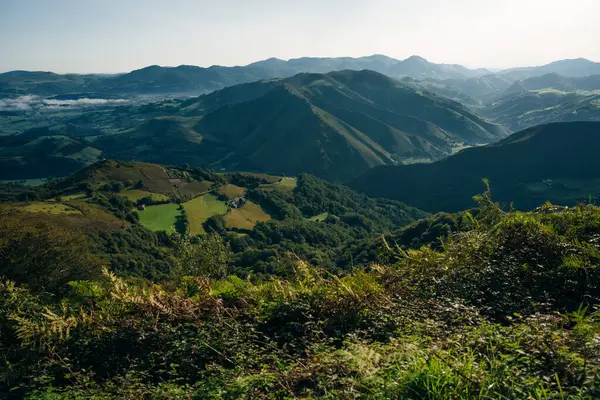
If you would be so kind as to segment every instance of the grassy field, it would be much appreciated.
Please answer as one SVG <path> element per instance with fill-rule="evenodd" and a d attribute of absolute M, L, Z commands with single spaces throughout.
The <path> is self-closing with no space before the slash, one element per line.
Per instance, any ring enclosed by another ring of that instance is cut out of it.
<path fill-rule="evenodd" d="M 157 231 L 168 231 L 173 228 L 181 232 L 181 222 L 182 217 L 179 209 L 179 205 L 175 204 L 163 204 L 161 205 L 155 205 L 146 207 L 146 209 L 141 211 L 137 211 L 140 219 L 140 223 L 150 230 Z"/>
<path fill-rule="evenodd" d="M 206 194 L 182 204 L 187 214 L 190 232 L 191 235 L 197 235 L 205 233 L 202 225 L 206 220 L 212 216 L 225 214 L 227 211 L 227 207 L 226 203 L 217 199 L 217 197 L 211 194 Z"/>
<path fill-rule="evenodd" d="M 286 193 L 293 191 L 297 185 L 297 178 L 293 177 L 283 177 L 278 181 L 274 183 L 260 185 L 259 188 L 266 190 L 277 190 Z"/>
<path fill-rule="evenodd" d="M 183 181 L 176 190 L 181 196 L 194 195 L 198 195 L 206 193 L 210 190 L 212 186 L 212 182 L 206 181 L 195 181 L 188 183 Z"/>
<path fill-rule="evenodd" d="M 119 195 L 127 197 L 130 201 L 135 202 L 142 198 L 147 197 L 151 197 L 153 201 L 164 201 L 169 199 L 169 197 L 165 195 L 157 193 L 154 193 L 143 190 L 135 189 L 127 190 L 119 193 Z"/>
<path fill-rule="evenodd" d="M 323 222 L 329 215 L 328 211 L 315 216 L 308 218 L 309 221 L 318 222 Z"/>
<path fill-rule="evenodd" d="M 33 202 L 21 208 L 24 210 L 30 212 L 35 212 L 51 214 L 55 215 L 64 214 L 81 214 L 80 211 L 68 205 L 62 203 L 56 202 Z"/>
<path fill-rule="evenodd" d="M 243 173 L 250 176 L 258 177 L 256 178 L 262 179 L 268 182 L 268 184 L 274 183 L 278 182 L 281 178 L 279 176 L 269 175 L 261 173 Z"/>
<path fill-rule="evenodd" d="M 142 181 L 145 187 L 150 191 L 159 193 L 168 194 L 172 193 L 176 185 L 180 181 L 177 179 L 172 179 L 165 168 L 159 165 L 140 162 L 120 162 L 109 160 L 104 163 L 94 174 L 91 178 L 91 180 L 101 185 L 107 182 L 114 181 L 129 181 L 135 183 Z"/>
<path fill-rule="evenodd" d="M 74 199 L 76 200 L 64 201 L 65 203 L 74 208 L 81 211 L 82 214 L 91 219 L 97 222 L 107 223 L 119 225 L 124 225 L 128 224 L 111 213 L 101 206 L 100 205 L 88 203 L 86 200 L 80 199 Z"/>
<path fill-rule="evenodd" d="M 266 213 L 256 204 L 248 200 L 243 207 L 236 209 L 232 209 L 230 213 L 225 216 L 225 227 L 234 228 L 244 230 L 249 230 L 253 229 L 257 222 L 266 221 L 270 220 L 272 218 Z"/>
<path fill-rule="evenodd" d="M 402 162 L 405 165 L 417 164 L 428 163 L 432 162 L 432 159 L 428 158 L 424 158 L 408 157 L 410 158 L 403 159 Z"/>
<path fill-rule="evenodd" d="M 243 188 L 232 184 L 228 184 L 226 185 L 221 187 L 218 192 L 223 195 L 227 196 L 230 200 L 231 199 L 238 197 L 244 197 L 246 192 L 247 191 Z"/>
<path fill-rule="evenodd" d="M 70 158 L 72 158 L 85 163 L 88 164 L 94 163 L 100 159 L 102 155 L 101 151 L 92 147 L 86 147 L 79 152 L 71 155 Z"/>
<path fill-rule="evenodd" d="M 473 146 L 466 144 L 462 143 L 462 144 L 454 146 L 452 149 L 452 154 L 455 154 L 463 150 L 468 148 L 473 147 Z"/>
<path fill-rule="evenodd" d="M 98 205 L 92 204 L 82 201 L 77 200 L 66 203 L 52 202 L 41 202 L 0 204 L 0 211 L 3 209 L 9 209 L 15 212 L 24 214 L 28 219 L 35 212 L 35 220 L 44 220 L 54 226 L 58 226 L 66 229 L 81 232 L 88 234 L 120 230 L 130 224 L 118 218 Z"/>
<path fill-rule="evenodd" d="M 178 122 L 182 123 L 185 127 L 191 128 L 202 118 L 200 117 L 194 117 L 172 116 L 160 116 L 155 119 L 162 120 L 169 120 Z"/>
<path fill-rule="evenodd" d="M 108 160 L 101 165 L 88 180 L 94 183 L 94 187 L 100 187 L 106 183 L 113 181 L 129 182 L 135 184 L 140 181 L 142 182 L 145 190 L 174 198 L 197 196 L 208 192 L 212 186 L 212 182 L 206 181 L 196 181 L 189 179 L 189 174 L 179 171 L 177 173 L 159 165 L 140 162 L 119 162 L 112 160 Z M 135 192 L 133 195 L 135 199 Z"/>
<path fill-rule="evenodd" d="M 75 193 L 67 195 L 61 196 L 62 200 L 64 201 L 81 200 L 87 198 L 87 196 L 86 194 L 82 192 L 77 192 L 79 193 Z"/>

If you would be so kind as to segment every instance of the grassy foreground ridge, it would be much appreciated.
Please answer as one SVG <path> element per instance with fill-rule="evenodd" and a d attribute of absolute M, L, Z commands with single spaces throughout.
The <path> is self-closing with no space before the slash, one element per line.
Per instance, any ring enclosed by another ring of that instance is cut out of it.
<path fill-rule="evenodd" d="M 223 245 L 217 235 L 204 235 L 201 247 L 183 238 L 171 263 L 179 270 L 179 278 L 155 285 L 140 279 L 119 278 L 106 269 L 94 277 L 72 282 L 61 297 L 3 280 L 0 286 L 0 390 L 13 396 L 36 399 L 183 398 L 206 399 L 368 398 L 377 399 L 591 399 L 600 397 L 600 268 L 600 208 L 588 204 L 569 209 L 548 204 L 532 212 L 506 212 L 491 201 L 489 192 L 477 198 L 480 208 L 464 215 L 463 228 L 445 238 L 440 248 L 405 249 L 390 242 L 386 243 L 388 262 L 333 275 L 288 255 L 294 271 L 288 279 L 274 278 L 253 281 L 225 275 Z M 0 249 L 11 238 L 1 236 Z"/>

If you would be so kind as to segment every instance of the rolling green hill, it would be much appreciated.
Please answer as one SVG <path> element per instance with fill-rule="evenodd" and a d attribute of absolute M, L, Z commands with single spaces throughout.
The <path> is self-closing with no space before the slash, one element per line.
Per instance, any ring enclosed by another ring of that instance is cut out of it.
<path fill-rule="evenodd" d="M 92 143 L 110 157 L 126 160 L 133 160 L 171 164 L 182 164 L 187 162 L 197 164 L 203 155 L 202 142 L 202 137 L 197 133 L 179 121 L 167 119 L 151 119 L 136 127 L 117 134 L 100 136 Z"/>
<path fill-rule="evenodd" d="M 55 132 L 45 129 L 28 131 L 21 135 L 0 136 L 0 179 L 4 180 L 55 177 L 62 177 L 85 166 L 98 160 L 101 152 L 80 138 L 61 135 L 60 132 Z"/>
<path fill-rule="evenodd" d="M 210 165 L 229 169 L 252 170 L 290 174 L 306 172 L 336 181 L 349 179 L 374 166 L 419 160 L 435 160 L 451 153 L 455 147 L 487 143 L 505 136 L 504 130 L 474 114 L 458 103 L 403 84 L 385 76 L 371 71 L 343 71 L 327 74 L 301 74 L 291 78 L 230 88 L 220 92 L 199 98 L 196 104 L 187 102 L 184 109 L 188 116 L 196 115 L 216 104 L 222 105 L 203 116 L 193 129 L 204 138 L 204 146 L 209 147 L 214 157 Z M 238 102 L 233 90 L 247 102 Z"/>
<path fill-rule="evenodd" d="M 526 209 L 538 206 L 547 200 L 560 205 L 573 205 L 577 202 L 600 197 L 600 168 L 597 162 L 597 147 L 600 143 L 600 122 L 573 122 L 569 123 L 557 123 L 539 126 L 516 133 L 497 143 L 481 147 L 466 149 L 455 155 L 431 164 L 376 167 L 349 183 L 350 187 L 373 196 L 387 197 L 402 201 L 428 211 L 454 211 L 466 209 L 475 205 L 471 198 L 482 191 L 482 178 L 489 178 L 495 199 L 505 202 L 513 202 L 517 208 Z"/>

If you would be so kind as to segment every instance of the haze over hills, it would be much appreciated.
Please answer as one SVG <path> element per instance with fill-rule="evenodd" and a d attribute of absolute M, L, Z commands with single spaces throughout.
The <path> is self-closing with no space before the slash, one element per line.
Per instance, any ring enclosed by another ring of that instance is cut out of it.
<path fill-rule="evenodd" d="M 471 197 L 483 191 L 482 178 L 490 179 L 493 196 L 496 200 L 508 203 L 513 201 L 517 208 L 526 209 L 538 206 L 547 200 L 562 205 L 573 205 L 577 202 L 600 197 L 600 169 L 597 159 L 597 149 L 600 144 L 600 122 L 570 122 L 537 126 L 514 134 L 499 142 L 485 146 L 467 149 L 455 155 L 434 163 L 403 166 L 386 166 L 374 168 L 349 183 L 350 187 L 376 197 L 387 197 L 402 201 L 428 211 L 456 211 L 475 206 Z"/>
<path fill-rule="evenodd" d="M 600 64 L 584 59 L 576 59 L 574 60 L 562 60 L 541 66 L 503 70 L 478 76 L 444 79 L 440 80 L 430 77 L 422 77 L 417 84 L 439 94 L 462 102 L 466 105 L 476 108 L 486 105 L 505 95 L 516 91 L 551 88 L 563 91 L 584 90 L 599 90 Z"/>
<path fill-rule="evenodd" d="M 231 67 L 213 66 L 207 68 L 185 65 L 174 67 L 149 66 L 123 74 L 114 75 L 98 74 L 56 74 L 49 72 L 11 71 L 0 75 L 0 97 L 24 95 L 31 94 L 45 96 L 72 94 L 82 94 L 98 96 L 181 95 L 196 95 L 209 92 L 233 85 L 264 79 L 289 77 L 303 72 L 316 73 L 325 73 L 347 69 L 358 70 L 369 69 L 396 78 L 410 77 L 419 79 L 454 80 L 475 80 L 467 85 L 485 85 L 485 81 L 502 80 L 506 79 L 512 82 L 517 80 L 549 73 L 557 73 L 565 76 L 580 77 L 589 75 L 600 74 L 600 64 L 584 59 L 558 61 L 544 66 L 504 70 L 496 73 L 499 78 L 491 77 L 490 71 L 485 69 L 470 69 L 460 65 L 432 63 L 419 56 L 413 56 L 401 61 L 382 55 L 374 55 L 360 58 L 341 57 L 337 58 L 320 58 L 306 57 L 285 61 L 273 58 L 242 66 Z M 478 78 L 484 78 L 482 82 L 476 83 Z M 473 93 L 465 92 L 472 97 Z"/>
<path fill-rule="evenodd" d="M 524 80 L 520 80 L 516 82 L 510 87 L 505 90 L 504 94 L 509 94 L 524 90 L 539 90 L 549 88 L 567 92 L 580 90 L 583 91 L 591 91 L 600 90 L 600 74 L 594 75 L 590 75 L 583 77 L 573 77 L 565 76 L 554 72 L 543 75 L 531 77 Z"/>
<path fill-rule="evenodd" d="M 287 76 L 291 71 L 293 75 L 303 72 L 314 73 L 324 73 L 348 69 L 355 70 L 369 69 L 393 77 L 401 77 L 408 76 L 417 78 L 424 77 L 439 79 L 464 78 L 484 75 L 490 71 L 483 69 L 470 69 L 461 65 L 451 64 L 438 64 L 432 63 L 419 56 L 412 56 L 404 60 L 398 60 L 382 55 L 375 55 L 367 57 L 353 58 L 348 57 L 334 58 L 322 58 L 306 57 L 285 61 L 274 58 L 254 63 L 248 66 L 259 67 L 273 71 L 276 76 Z"/>
<path fill-rule="evenodd" d="M 536 67 L 527 67 L 507 69 L 499 71 L 499 74 L 509 76 L 515 79 L 522 79 L 553 73 L 570 77 L 583 77 L 591 75 L 596 75 L 600 74 L 600 63 L 583 58 L 579 58 L 575 59 L 566 59 L 552 62 L 548 64 Z"/>
<path fill-rule="evenodd" d="M 322 73 L 347 69 L 360 70 L 369 69 L 395 77 L 411 76 L 416 77 L 428 77 L 440 79 L 480 76 L 489 71 L 483 70 L 472 70 L 459 65 L 435 64 L 415 55 L 403 61 L 380 55 L 355 58 L 346 57 L 338 58 L 302 58 L 285 61 L 273 58 L 243 66 L 230 67 L 214 66 L 206 68 L 184 65 L 173 67 L 150 66 L 119 75 L 86 75 L 68 74 L 62 75 L 46 72 L 13 71 L 0 75 L 0 95 L 34 94 L 46 96 L 75 93 L 88 93 L 93 92 L 99 95 L 143 95 L 198 94 L 206 93 L 236 84 L 271 78 L 289 77 L 303 72 Z"/>

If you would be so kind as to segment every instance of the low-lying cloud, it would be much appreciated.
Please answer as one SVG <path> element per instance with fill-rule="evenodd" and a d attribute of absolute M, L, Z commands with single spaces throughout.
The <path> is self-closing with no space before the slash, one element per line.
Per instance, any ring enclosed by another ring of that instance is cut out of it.
<path fill-rule="evenodd" d="M 81 108 L 120 104 L 128 102 L 124 99 L 111 99 L 89 98 L 83 98 L 71 100 L 66 100 L 48 99 L 33 95 L 28 95 L 15 98 L 10 98 L 0 99 L 0 111 L 30 111 L 35 110 L 39 111 Z"/>

